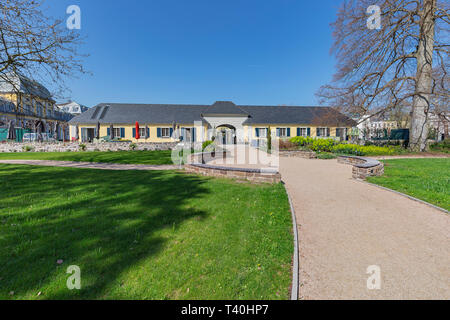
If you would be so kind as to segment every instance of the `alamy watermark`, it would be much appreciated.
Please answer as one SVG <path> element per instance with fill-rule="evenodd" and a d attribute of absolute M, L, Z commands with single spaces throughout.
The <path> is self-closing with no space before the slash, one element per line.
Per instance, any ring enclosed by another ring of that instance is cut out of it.
<path fill-rule="evenodd" d="M 381 288 L 381 268 L 376 265 L 372 265 L 367 268 L 367 269 L 366 273 L 370 275 L 368 279 L 367 280 L 367 289 L 372 290 L 380 290 Z"/>
<path fill-rule="evenodd" d="M 68 29 L 73 30 L 75 29 L 80 30 L 81 28 L 81 10 L 79 6 L 77 5 L 71 5 L 67 7 L 66 12 L 69 16 L 66 21 L 66 25 Z"/>
<path fill-rule="evenodd" d="M 377 5 L 372 5 L 367 8 L 366 14 L 371 14 L 367 20 L 367 28 L 371 30 L 380 30 L 381 28 L 381 8 Z"/>
<path fill-rule="evenodd" d="M 174 125 L 170 130 L 172 139 L 179 142 L 172 150 L 172 162 L 177 165 L 193 163 L 209 163 L 219 166 L 230 166 L 242 165 L 249 168 L 259 168 L 262 174 L 271 174 L 279 168 L 279 140 L 274 134 L 275 130 L 270 133 L 272 139 L 269 147 L 268 133 L 261 137 L 256 138 L 252 137 L 251 130 L 246 130 L 242 127 L 236 128 L 230 125 L 221 125 L 205 129 L 202 121 L 196 121 L 193 128 L 185 128 Z M 205 136 L 209 144 L 206 147 L 203 145 Z"/>
<path fill-rule="evenodd" d="M 66 272 L 67 274 L 71 274 L 67 280 L 66 284 L 68 289 L 70 290 L 74 290 L 75 289 L 80 290 L 81 288 L 81 271 L 79 266 L 75 265 L 72 265 L 68 267 Z"/>

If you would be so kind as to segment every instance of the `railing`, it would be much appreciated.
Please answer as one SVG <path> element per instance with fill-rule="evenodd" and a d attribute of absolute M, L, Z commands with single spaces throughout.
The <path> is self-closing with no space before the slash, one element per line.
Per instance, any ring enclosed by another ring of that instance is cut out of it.
<path fill-rule="evenodd" d="M 0 104 L 0 112 L 5 113 L 23 116 L 31 116 L 50 120 L 69 121 L 74 117 L 73 115 L 69 113 L 65 113 L 57 111 L 52 112 L 50 115 L 40 115 L 36 114 L 33 110 L 25 109 L 24 109 L 20 111 L 16 111 L 16 108 L 14 104 L 10 103 L 3 103 L 5 104 Z"/>
<path fill-rule="evenodd" d="M 10 103 L 2 103 L 4 104 L 0 104 L 0 112 L 7 113 L 15 113 L 15 108 L 14 104 Z"/>

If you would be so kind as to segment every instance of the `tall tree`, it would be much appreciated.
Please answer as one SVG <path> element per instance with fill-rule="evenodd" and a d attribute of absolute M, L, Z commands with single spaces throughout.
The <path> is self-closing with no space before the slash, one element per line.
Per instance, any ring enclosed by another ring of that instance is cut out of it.
<path fill-rule="evenodd" d="M 348 112 L 374 116 L 383 114 L 405 105 L 411 106 L 410 148 L 414 150 L 425 151 L 428 133 L 427 118 L 434 99 L 440 100 L 448 98 L 449 94 L 448 82 L 449 31 L 450 18 L 448 2 L 437 0 L 344 0 L 338 12 L 336 21 L 332 24 L 334 41 L 332 53 L 337 59 L 337 71 L 331 83 L 322 87 L 317 94 L 323 102 L 342 107 Z M 372 5 L 377 5 L 380 9 L 379 21 L 371 19 L 370 15 L 377 15 L 376 8 Z M 380 26 L 376 28 L 371 27 L 371 22 L 380 22 Z"/>
<path fill-rule="evenodd" d="M 44 13 L 44 0 L 0 0 L 0 79 L 15 84 L 14 78 L 8 75 L 21 74 L 33 80 L 51 84 L 59 91 L 65 89 L 64 80 L 78 73 L 84 73 L 82 62 L 83 55 L 79 54 L 78 50 L 81 40 L 79 30 L 69 30 L 64 20 L 52 18 Z"/>

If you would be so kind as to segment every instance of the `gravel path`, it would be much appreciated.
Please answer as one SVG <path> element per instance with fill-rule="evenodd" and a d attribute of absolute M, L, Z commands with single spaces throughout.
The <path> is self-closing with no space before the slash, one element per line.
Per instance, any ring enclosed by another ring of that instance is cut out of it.
<path fill-rule="evenodd" d="M 61 161 L 39 160 L 0 160 L 0 164 L 8 164 L 31 165 L 41 166 L 64 167 L 79 168 L 90 169 L 113 170 L 174 170 L 179 169 L 179 166 L 173 165 L 149 165 L 127 164 L 98 163 L 84 162 Z"/>
<path fill-rule="evenodd" d="M 294 203 L 297 219 L 299 235 L 300 270 L 300 299 L 450 299 L 450 217 L 441 211 L 391 192 L 352 179 L 351 165 L 338 164 L 336 160 L 311 160 L 295 158 L 280 158 L 280 172 Z M 367 290 L 367 268 L 373 265 L 379 266 L 381 271 L 381 290 Z"/>

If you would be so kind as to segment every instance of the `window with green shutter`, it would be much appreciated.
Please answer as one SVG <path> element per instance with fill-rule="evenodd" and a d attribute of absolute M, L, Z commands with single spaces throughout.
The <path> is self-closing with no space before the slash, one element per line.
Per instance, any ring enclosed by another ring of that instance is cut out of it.
<path fill-rule="evenodd" d="M 282 138 L 289 137 L 290 135 L 290 128 L 277 128 L 277 136 Z"/>
<path fill-rule="evenodd" d="M 297 136 L 304 137 L 310 136 L 310 128 L 297 128 Z"/>

